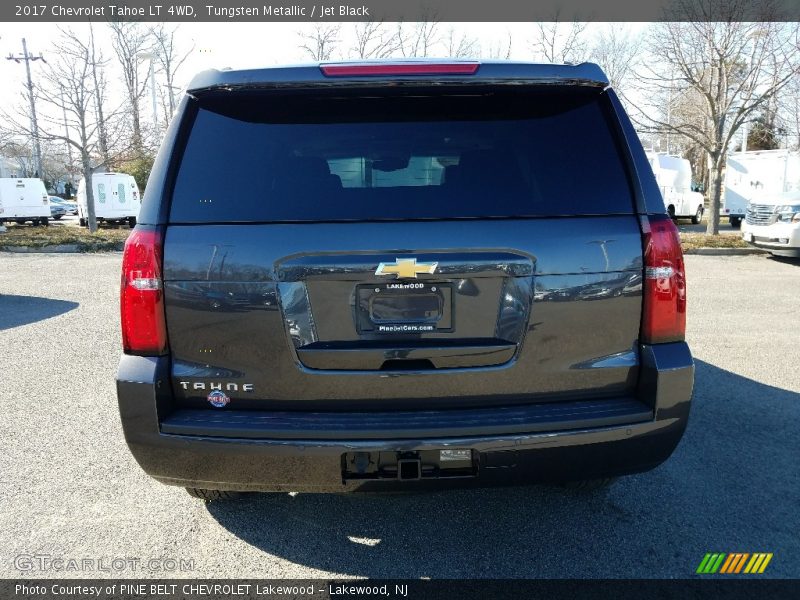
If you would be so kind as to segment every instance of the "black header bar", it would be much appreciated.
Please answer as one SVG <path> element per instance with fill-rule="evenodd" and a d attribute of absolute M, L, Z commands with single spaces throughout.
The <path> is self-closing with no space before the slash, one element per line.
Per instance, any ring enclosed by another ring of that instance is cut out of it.
<path fill-rule="evenodd" d="M 0 3 L 0 22 L 84 22 L 91 21 L 204 22 L 353 22 L 361 21 L 408 22 L 434 21 L 453 22 L 548 22 L 556 21 L 633 22 L 682 21 L 800 21 L 800 1 L 796 0 L 418 0 L 288 0 L 281 2 L 265 0 L 122 0 L 13 0 Z"/>
<path fill-rule="evenodd" d="M 609 597 L 619 600 L 709 598 L 737 600 L 796 598 L 797 580 L 774 580 L 741 576 L 710 577 L 697 579 L 643 580 L 372 580 L 285 580 L 223 579 L 211 580 L 189 579 L 92 579 L 0 580 L 0 596 L 5 600 L 140 600 L 316 600 L 380 598 L 399 600 L 412 600 L 458 598 L 478 598 L 507 599 L 538 598 L 550 600 L 592 600 Z"/>

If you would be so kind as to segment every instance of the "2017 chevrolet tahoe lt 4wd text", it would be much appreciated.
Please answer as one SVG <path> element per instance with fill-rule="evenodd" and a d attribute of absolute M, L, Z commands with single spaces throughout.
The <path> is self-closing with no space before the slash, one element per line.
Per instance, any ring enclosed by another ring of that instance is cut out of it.
<path fill-rule="evenodd" d="M 177 111 L 150 176 L 138 223 L 125 245 L 120 306 L 124 348 L 116 385 L 126 443 L 143 469 L 156 479 L 210 499 L 235 491 L 337 491 L 465 484 L 598 481 L 651 469 L 670 457 L 686 427 L 693 385 L 693 360 L 684 339 L 686 299 L 683 258 L 678 238 L 637 135 L 602 71 L 595 65 L 544 65 L 504 62 L 408 61 L 328 64 L 241 71 L 207 71 L 196 76 Z"/>

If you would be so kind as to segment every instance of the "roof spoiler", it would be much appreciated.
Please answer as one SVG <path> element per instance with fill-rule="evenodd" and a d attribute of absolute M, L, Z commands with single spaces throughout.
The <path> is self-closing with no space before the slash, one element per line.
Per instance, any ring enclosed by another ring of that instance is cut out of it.
<path fill-rule="evenodd" d="M 189 93 L 217 90 L 294 88 L 337 85 L 370 85 L 374 82 L 382 79 L 424 84 L 439 81 L 444 83 L 485 84 L 511 84 L 578 85 L 604 88 L 609 85 L 607 77 L 598 65 L 591 63 L 583 63 L 574 65 L 525 63 L 512 61 L 484 60 L 452 60 L 446 59 L 408 60 L 384 61 L 330 62 L 246 70 L 207 70 L 196 75 L 188 87 Z"/>

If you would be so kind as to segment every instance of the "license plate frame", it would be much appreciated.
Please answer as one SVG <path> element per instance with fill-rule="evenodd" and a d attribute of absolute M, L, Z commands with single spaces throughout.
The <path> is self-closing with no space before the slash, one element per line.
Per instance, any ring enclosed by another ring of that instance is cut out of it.
<path fill-rule="evenodd" d="M 398 281 L 356 285 L 355 294 L 355 316 L 356 328 L 359 334 L 374 334 L 382 336 L 434 333 L 445 333 L 454 331 L 454 298 L 452 282 L 402 282 Z M 439 315 L 435 317 L 422 317 L 415 319 L 399 319 L 374 318 L 374 299 L 380 295 L 381 299 L 394 297 L 398 299 L 416 295 L 439 298 L 441 307 Z"/>

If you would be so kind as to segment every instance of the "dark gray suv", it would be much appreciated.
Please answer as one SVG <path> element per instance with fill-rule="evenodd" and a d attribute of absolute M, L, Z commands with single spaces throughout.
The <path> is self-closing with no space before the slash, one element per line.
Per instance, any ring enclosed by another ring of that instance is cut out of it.
<path fill-rule="evenodd" d="M 326 64 L 244 71 L 207 71 L 195 77 L 176 114 L 153 169 L 137 225 L 125 246 L 121 301 L 124 349 L 117 380 L 119 406 L 127 444 L 144 470 L 161 482 L 185 487 L 196 496 L 211 499 L 236 491 L 334 491 L 545 481 L 599 485 L 613 477 L 652 469 L 670 456 L 686 428 L 693 385 L 693 360 L 684 339 L 686 301 L 684 266 L 679 240 L 635 131 L 602 71 L 593 63 L 570 66 L 468 61 L 408 61 Z"/>

